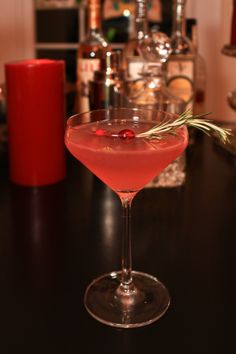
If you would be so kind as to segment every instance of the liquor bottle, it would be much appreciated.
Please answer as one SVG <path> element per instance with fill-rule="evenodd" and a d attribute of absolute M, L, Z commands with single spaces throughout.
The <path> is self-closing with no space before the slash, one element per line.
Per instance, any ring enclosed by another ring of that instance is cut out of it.
<path fill-rule="evenodd" d="M 121 92 L 123 84 L 125 78 L 125 74 L 121 67 L 121 53 L 118 51 L 112 51 L 110 52 L 106 52 L 105 56 L 101 60 L 100 69 L 95 71 L 93 80 L 89 82 L 89 98 L 90 110 L 119 107 L 123 106 L 122 101 L 122 96 Z"/>
<path fill-rule="evenodd" d="M 147 7 L 147 0 L 136 0 L 135 3 L 136 7 L 135 18 L 135 32 L 133 36 L 127 43 L 124 49 L 124 59 L 126 60 L 124 63 L 124 67 L 127 71 L 128 77 L 135 79 L 141 76 L 138 74 L 141 72 L 143 65 L 144 61 L 141 55 L 140 56 L 139 45 L 140 41 L 142 41 L 144 37 L 148 35 L 148 30 Z"/>
<path fill-rule="evenodd" d="M 88 0 L 87 13 L 88 16 L 87 21 L 87 25 L 88 31 L 86 37 L 84 41 L 80 43 L 78 50 L 77 57 L 77 97 L 76 108 L 77 112 L 83 112 L 89 110 L 89 81 L 93 79 L 94 72 L 100 68 L 100 61 L 102 57 L 110 48 L 102 33 L 101 26 L 101 0 Z"/>
<path fill-rule="evenodd" d="M 170 40 L 168 36 L 160 32 L 156 32 L 149 35 L 149 37 L 144 39 L 140 47 L 142 55 L 146 61 L 142 73 L 142 78 L 136 80 L 134 83 L 136 86 L 137 81 L 143 82 L 139 91 L 131 89 L 127 94 L 129 101 L 129 106 L 136 108 L 166 111 L 172 113 L 181 114 L 186 109 L 186 105 L 185 101 L 171 92 L 166 85 L 166 62 L 168 59 L 171 52 Z M 186 162 L 185 153 L 184 153 L 170 164 L 162 173 L 147 184 L 146 188 L 158 188 L 156 187 L 169 188 L 180 187 L 185 183 L 186 175 Z"/>
<path fill-rule="evenodd" d="M 192 43 L 186 34 L 186 25 L 185 10 L 186 0 L 173 0 L 173 22 L 171 40 L 172 53 L 168 61 L 167 66 L 168 86 L 175 94 L 183 99 L 188 104 L 186 108 L 192 109 L 194 100 L 195 88 L 194 84 L 195 76 L 195 51 L 194 47 Z"/>
<path fill-rule="evenodd" d="M 191 18 L 186 20 L 187 34 L 190 39 L 191 40 L 195 50 L 195 97 L 194 101 L 193 110 L 194 114 L 204 113 L 205 109 L 206 89 L 206 79 L 207 77 L 206 64 L 205 60 L 199 51 L 198 34 L 197 23 L 197 19 L 193 18 Z"/>

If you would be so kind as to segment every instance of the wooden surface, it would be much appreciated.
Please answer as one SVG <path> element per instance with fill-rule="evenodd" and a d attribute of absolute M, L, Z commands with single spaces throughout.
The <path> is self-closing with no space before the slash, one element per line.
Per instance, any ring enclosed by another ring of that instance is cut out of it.
<path fill-rule="evenodd" d="M 163 189 L 145 189 L 138 194 L 133 204 L 132 230 L 133 234 L 133 269 L 155 275 L 165 284 L 171 294 L 171 305 L 166 314 L 154 324 L 139 329 L 115 329 L 96 322 L 86 311 L 83 305 L 83 297 L 86 286 L 97 276 L 120 268 L 121 209 L 119 200 L 109 189 L 72 158 L 68 156 L 68 176 L 64 182 L 43 188 L 29 188 L 13 185 L 9 182 L 7 154 L 1 153 L 0 159 L 0 354 L 54 354 L 98 353 L 103 354 L 180 353 L 184 354 L 221 353 L 231 352 L 230 348 L 234 348 L 234 321 L 236 313 L 235 297 L 236 249 L 236 159 L 206 138 L 200 140 L 187 151 L 187 181 L 183 188 L 169 190 Z"/>

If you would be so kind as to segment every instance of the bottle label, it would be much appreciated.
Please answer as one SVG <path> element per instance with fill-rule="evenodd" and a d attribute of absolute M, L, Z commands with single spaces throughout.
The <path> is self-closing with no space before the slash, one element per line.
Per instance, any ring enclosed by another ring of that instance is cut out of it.
<path fill-rule="evenodd" d="M 168 77 L 179 76 L 179 75 L 188 77 L 189 79 L 193 81 L 194 77 L 194 64 L 193 60 L 169 60 L 168 65 Z"/>
<path fill-rule="evenodd" d="M 128 56 L 127 59 L 127 67 L 128 75 L 130 78 L 135 80 L 136 79 L 143 77 L 143 74 L 145 74 L 146 61 L 140 56 Z M 156 66 L 156 62 L 151 62 L 150 60 L 149 65 L 153 65 Z"/>
<path fill-rule="evenodd" d="M 90 109 L 89 104 L 89 81 L 92 81 L 94 77 L 94 72 L 100 68 L 100 59 L 83 59 L 79 58 L 77 64 L 77 69 L 78 87 L 78 91 L 79 95 L 78 100 L 78 108 L 79 112 L 84 112 L 89 110 Z"/>
<path fill-rule="evenodd" d="M 144 60 L 143 62 L 142 58 L 136 57 L 129 57 L 128 59 L 127 57 L 128 72 L 128 76 L 133 79 L 136 79 L 141 77 L 140 73 L 141 74 L 143 70 Z"/>
<path fill-rule="evenodd" d="M 172 59 L 174 60 L 169 60 L 167 68 L 167 76 L 168 80 L 167 84 L 169 88 L 175 94 L 182 99 L 188 104 L 188 108 L 191 108 L 194 95 L 194 61 L 190 59 L 191 60 L 176 60 Z"/>

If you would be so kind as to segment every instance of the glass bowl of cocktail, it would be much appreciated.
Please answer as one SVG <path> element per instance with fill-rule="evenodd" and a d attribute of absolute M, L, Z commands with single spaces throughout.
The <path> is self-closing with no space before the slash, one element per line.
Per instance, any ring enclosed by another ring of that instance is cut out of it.
<path fill-rule="evenodd" d="M 121 266 L 121 271 L 112 271 L 93 280 L 86 290 L 84 299 L 84 303 L 87 310 L 94 318 L 103 323 L 111 326 L 125 328 L 140 327 L 151 323 L 159 319 L 168 309 L 170 301 L 168 290 L 155 276 L 132 270 L 130 214 L 132 200 L 138 192 L 170 163 L 182 154 L 188 143 L 187 125 L 196 125 L 204 130 L 210 129 L 208 124 L 198 119 L 194 120 L 190 113 L 185 113 L 179 116 L 161 111 L 130 108 L 117 108 L 92 111 L 75 115 L 68 119 L 65 135 L 65 143 L 71 154 L 83 164 L 117 194 L 121 201 L 123 212 L 123 228 Z"/>

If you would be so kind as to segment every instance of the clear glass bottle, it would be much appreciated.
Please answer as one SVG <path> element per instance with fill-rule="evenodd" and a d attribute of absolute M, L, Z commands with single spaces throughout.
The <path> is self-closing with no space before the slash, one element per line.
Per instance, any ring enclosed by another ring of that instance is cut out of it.
<path fill-rule="evenodd" d="M 153 32 L 140 43 L 140 49 L 143 57 L 146 61 L 141 75 L 142 77 L 132 84 L 136 86 L 133 91 L 130 83 L 128 94 L 129 106 L 132 107 L 147 109 L 163 110 L 172 113 L 181 114 L 186 109 L 186 105 L 185 101 L 171 92 L 166 85 L 166 62 L 171 52 L 170 41 L 168 37 L 164 33 L 158 32 Z M 171 188 L 180 186 L 184 184 L 186 176 L 186 164 L 185 153 L 184 153 L 174 161 L 157 177 L 150 182 L 146 187 L 151 188 L 161 187 L 166 188 Z M 137 81 L 141 82 L 141 87 L 137 92 Z"/>
<path fill-rule="evenodd" d="M 172 53 L 168 61 L 167 66 L 167 70 L 168 86 L 175 94 L 183 99 L 187 104 L 187 108 L 193 109 L 194 96 L 195 92 L 195 50 L 191 40 L 187 37 L 186 32 L 186 23 L 185 12 L 186 0 L 173 0 L 173 22 L 171 40 Z"/>
<path fill-rule="evenodd" d="M 131 39 L 127 43 L 124 49 L 124 67 L 127 71 L 128 77 L 135 79 L 141 76 L 139 74 L 143 66 L 143 59 L 141 55 L 140 56 L 139 45 L 140 41 L 146 36 L 148 35 L 148 29 L 147 6 L 147 0 L 135 0 L 135 10 L 136 8 L 135 17 L 135 24 L 134 33 Z"/>
<path fill-rule="evenodd" d="M 169 37 L 163 33 L 158 31 L 151 31 L 149 35 L 142 39 L 139 44 L 140 52 L 143 59 L 143 66 L 140 74 L 140 78 L 130 83 L 128 87 L 128 98 L 131 105 L 139 106 L 141 108 L 153 109 L 154 108 L 164 110 L 173 113 L 182 113 L 185 107 L 185 102 L 180 98 L 171 92 L 166 85 L 166 62 L 168 59 L 171 52 L 171 49 Z"/>
<path fill-rule="evenodd" d="M 107 42 L 103 35 L 101 28 L 101 0 L 88 0 L 87 9 L 87 25 L 88 31 L 85 40 L 79 44 L 77 56 L 77 94 L 76 111 L 79 112 L 89 111 L 89 81 L 93 79 L 94 72 L 100 68 L 100 61 L 106 52 L 110 50 L 110 47 Z"/>

